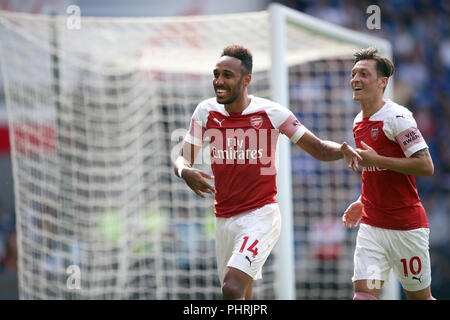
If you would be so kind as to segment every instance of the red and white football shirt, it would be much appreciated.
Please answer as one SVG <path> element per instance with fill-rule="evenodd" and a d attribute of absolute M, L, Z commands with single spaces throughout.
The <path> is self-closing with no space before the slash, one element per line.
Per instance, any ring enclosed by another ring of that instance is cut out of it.
<path fill-rule="evenodd" d="M 277 202 L 275 197 L 277 193 L 276 180 L 276 152 L 279 133 L 283 133 L 295 143 L 302 137 L 306 130 L 290 110 L 272 101 L 250 95 L 251 103 L 242 113 L 228 113 L 222 104 L 217 103 L 216 98 L 211 98 L 200 103 L 196 108 L 193 114 L 189 130 L 184 140 L 200 147 L 205 139 L 210 138 L 210 155 L 212 171 L 215 178 L 215 213 L 217 217 L 229 217 L 256 209 L 268 204 Z"/>
<path fill-rule="evenodd" d="M 421 203 L 413 175 L 408 175 L 377 167 L 364 167 L 362 174 L 362 181 L 361 200 L 363 204 L 363 212 L 361 222 L 377 227 L 398 230 L 409 230 L 424 227 L 428 228 L 426 213 Z M 363 141 L 371 147 L 379 154 L 384 156 L 402 158 L 409 157 L 416 152 L 428 147 L 419 130 L 411 112 L 406 108 L 388 100 L 381 109 L 369 118 L 362 118 L 361 111 L 355 118 L 353 128 L 354 137 L 357 148 L 363 148 L 360 141 Z"/>

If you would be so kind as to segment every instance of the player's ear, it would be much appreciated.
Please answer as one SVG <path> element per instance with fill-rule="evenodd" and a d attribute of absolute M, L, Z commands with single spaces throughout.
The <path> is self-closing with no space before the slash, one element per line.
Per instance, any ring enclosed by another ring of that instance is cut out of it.
<path fill-rule="evenodd" d="M 379 87 L 383 89 L 383 92 L 386 87 L 388 82 L 388 77 L 380 77 L 378 80 Z"/>
<path fill-rule="evenodd" d="M 252 76 L 251 74 L 246 74 L 248 75 L 244 75 L 244 79 L 243 83 L 246 88 L 249 84 L 250 84 Z"/>

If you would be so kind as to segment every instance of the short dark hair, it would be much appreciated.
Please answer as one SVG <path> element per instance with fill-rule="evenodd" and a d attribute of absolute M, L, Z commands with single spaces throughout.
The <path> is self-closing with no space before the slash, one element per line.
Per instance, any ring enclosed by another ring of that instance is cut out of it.
<path fill-rule="evenodd" d="M 365 60 L 372 60 L 376 61 L 376 68 L 378 77 L 390 77 L 394 72 L 394 66 L 392 62 L 388 59 L 378 54 L 378 49 L 374 47 L 367 47 L 369 48 L 362 49 L 355 52 L 353 56 L 354 58 L 354 66 L 358 61 Z"/>
<path fill-rule="evenodd" d="M 240 45 L 231 45 L 224 48 L 221 57 L 226 56 L 228 56 L 236 58 L 240 60 L 244 70 L 245 74 L 251 74 L 252 72 L 253 60 L 252 53 L 246 48 Z"/>

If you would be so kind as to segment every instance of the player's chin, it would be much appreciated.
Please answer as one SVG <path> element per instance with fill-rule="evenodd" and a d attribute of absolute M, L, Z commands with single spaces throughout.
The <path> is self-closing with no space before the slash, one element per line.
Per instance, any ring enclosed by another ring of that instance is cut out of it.
<path fill-rule="evenodd" d="M 227 101 L 226 97 L 218 96 L 216 94 L 216 101 L 220 104 L 225 104 Z"/>
<path fill-rule="evenodd" d="M 217 95 L 216 93 L 216 99 L 219 104 L 223 104 L 223 105 L 227 104 L 231 104 L 235 99 L 232 98 L 227 95 Z"/>
<path fill-rule="evenodd" d="M 356 101 L 361 101 L 362 99 L 362 95 L 360 93 L 354 92 L 353 93 L 353 100 Z"/>

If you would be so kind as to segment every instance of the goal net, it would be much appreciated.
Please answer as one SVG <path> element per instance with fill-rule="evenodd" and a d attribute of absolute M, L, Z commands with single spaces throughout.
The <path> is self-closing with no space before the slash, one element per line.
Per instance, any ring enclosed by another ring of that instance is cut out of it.
<path fill-rule="evenodd" d="M 251 13 L 208 16 L 158 18 L 109 18 L 81 17 L 79 26 L 68 23 L 68 17 L 0 12 L 1 60 L 11 141 L 19 257 L 19 291 L 21 299 L 221 299 L 221 289 L 216 269 L 213 198 L 201 199 L 173 174 L 172 165 L 188 126 L 193 110 L 199 102 L 214 95 L 212 87 L 212 70 L 223 48 L 230 44 L 243 44 L 254 54 L 254 72 L 249 93 L 271 99 L 273 66 L 271 48 L 274 39 L 268 11 Z M 288 154 L 279 155 L 291 161 L 292 219 L 292 238 L 295 297 L 299 299 L 349 299 L 352 295 L 351 281 L 355 232 L 345 230 L 340 221 L 344 208 L 359 195 L 360 177 L 349 170 L 343 161 L 328 163 L 318 162 L 293 145 Z M 349 83 L 352 51 L 368 43 L 344 38 L 291 18 L 283 21 L 285 32 L 276 36 L 286 39 L 284 66 L 288 67 L 289 107 L 302 123 L 322 139 L 352 142 L 351 124 L 359 107 L 352 101 Z M 283 288 L 277 273 L 284 248 L 278 245 L 263 267 L 263 279 L 255 282 L 254 297 L 258 299 L 279 298 Z M 210 173 L 207 145 L 195 165 Z"/>

